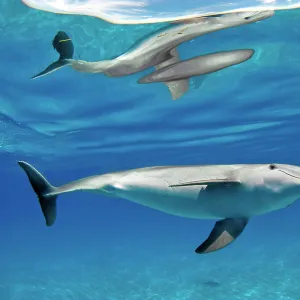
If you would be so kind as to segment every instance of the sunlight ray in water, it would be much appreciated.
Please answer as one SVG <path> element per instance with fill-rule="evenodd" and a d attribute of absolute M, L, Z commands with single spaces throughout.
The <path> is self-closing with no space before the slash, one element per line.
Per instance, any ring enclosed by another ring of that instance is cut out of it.
<path fill-rule="evenodd" d="M 92 16 L 105 20 L 112 23 L 121 24 L 139 24 L 165 22 L 183 19 L 193 18 L 197 16 L 212 15 L 222 13 L 227 13 L 235 11 L 256 11 L 269 9 L 276 10 L 294 9 L 300 7 L 300 1 L 286 0 L 243 0 L 231 2 L 227 2 L 222 0 L 207 0 L 201 1 L 201 6 L 198 1 L 188 0 L 183 2 L 182 0 L 118 0 L 114 1 L 110 0 L 20 0 L 25 4 L 30 7 L 45 11 L 61 14 L 74 14 Z"/>

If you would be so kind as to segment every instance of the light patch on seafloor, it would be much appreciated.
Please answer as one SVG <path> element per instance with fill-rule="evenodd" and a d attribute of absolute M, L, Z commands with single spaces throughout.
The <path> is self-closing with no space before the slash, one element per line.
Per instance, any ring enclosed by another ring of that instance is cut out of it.
<path fill-rule="evenodd" d="M 198 1 L 190 0 L 183 1 L 181 0 L 90 0 L 20 0 L 26 5 L 33 8 L 54 13 L 63 14 L 72 14 L 92 16 L 105 20 L 112 23 L 123 24 L 139 24 L 165 22 L 183 19 L 193 18 L 196 16 L 201 16 L 243 11 L 282 10 L 300 8 L 300 1 L 284 0 L 243 0 L 232 2 L 225 2 L 221 0 L 203 0 L 200 7 Z"/>

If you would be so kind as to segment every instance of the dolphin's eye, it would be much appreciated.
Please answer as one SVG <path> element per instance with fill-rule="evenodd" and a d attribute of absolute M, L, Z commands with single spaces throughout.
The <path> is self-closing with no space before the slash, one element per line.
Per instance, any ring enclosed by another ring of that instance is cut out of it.
<path fill-rule="evenodd" d="M 276 166 L 274 164 L 270 164 L 269 167 L 270 170 L 272 170 L 276 169 Z"/>

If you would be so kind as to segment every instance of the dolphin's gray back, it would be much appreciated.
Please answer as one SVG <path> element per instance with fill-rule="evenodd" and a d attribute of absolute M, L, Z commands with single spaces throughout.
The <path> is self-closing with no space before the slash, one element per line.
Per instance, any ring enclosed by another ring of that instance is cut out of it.
<path fill-rule="evenodd" d="M 121 178 L 129 174 L 132 171 L 120 171 L 122 172 L 117 172 L 100 175 L 96 175 L 83 178 L 68 183 L 60 186 L 56 188 L 55 193 L 56 194 L 60 194 L 77 191 L 103 192 L 105 192 L 105 188 L 109 188 L 113 183 L 117 181 Z"/>
<path fill-rule="evenodd" d="M 57 194 L 81 190 L 101 192 L 101 189 L 108 189 L 122 178 L 134 173 L 134 174 L 143 176 L 145 178 L 155 178 L 167 182 L 171 185 L 186 181 L 196 181 L 220 179 L 224 179 L 229 177 L 234 180 L 238 170 L 244 168 L 248 168 L 249 172 L 254 168 L 262 165 L 258 164 L 249 165 L 245 164 L 238 164 L 234 165 L 194 165 L 172 166 L 159 166 L 142 168 L 132 169 L 122 171 L 87 177 L 68 183 L 57 188 Z"/>
<path fill-rule="evenodd" d="M 204 165 L 192 166 L 186 165 L 188 166 L 161 166 L 132 169 L 116 172 L 86 177 L 63 185 L 56 188 L 55 194 L 59 194 L 76 191 L 87 191 L 100 192 L 104 190 L 107 190 L 122 178 L 134 173 L 142 176 L 146 178 L 155 178 L 159 180 L 166 181 L 170 184 L 175 184 L 185 180 L 189 181 L 198 180 L 221 179 L 233 174 L 237 170 L 246 165 Z"/>
<path fill-rule="evenodd" d="M 165 180 L 172 185 L 183 181 L 190 181 L 216 179 L 220 179 L 225 178 L 244 166 L 245 165 L 217 165 L 219 166 L 211 165 L 206 165 L 190 166 L 163 166 L 144 168 L 140 169 L 136 169 L 135 172 L 142 175 L 146 177 L 156 177 L 154 178 Z"/>

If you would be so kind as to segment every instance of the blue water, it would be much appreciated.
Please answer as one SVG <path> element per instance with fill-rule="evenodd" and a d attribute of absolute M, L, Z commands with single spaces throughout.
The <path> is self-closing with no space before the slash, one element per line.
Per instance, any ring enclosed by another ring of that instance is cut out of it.
<path fill-rule="evenodd" d="M 101 60 L 121 54 L 140 38 L 165 25 L 114 25 L 89 17 L 58 15 L 34 10 L 14 1 L 4 1 L 1 5 L 0 35 L 1 131 L 0 138 L 1 154 L 0 268 L 0 300 L 229 300 L 245 299 L 258 300 L 300 300 L 299 226 L 300 204 L 296 203 L 288 208 L 252 219 L 241 236 L 229 247 L 208 255 L 197 255 L 194 251 L 206 238 L 214 224 L 213 220 L 193 220 L 172 216 L 120 199 L 106 198 L 98 194 L 72 193 L 60 197 L 58 203 L 58 217 L 54 227 L 46 227 L 37 199 L 24 173 L 17 165 L 16 160 L 25 160 L 37 167 L 53 184 L 58 185 L 86 176 L 131 168 L 159 165 L 260 163 L 280 163 L 300 165 L 299 152 L 300 105 L 299 94 L 300 71 L 299 11 L 278 12 L 272 18 L 258 23 L 218 32 L 198 38 L 178 47 L 183 59 L 201 54 L 249 47 L 256 50 L 254 57 L 245 63 L 203 77 L 193 78 L 191 90 L 179 100 L 172 102 L 167 88 L 161 84 L 139 85 L 135 82 L 150 70 L 122 78 L 110 78 L 100 75 L 81 74 L 68 67 L 34 81 L 28 79 L 58 57 L 50 43 L 58 30 L 64 30 L 70 33 L 76 45 L 76 57 L 89 60 Z"/>

